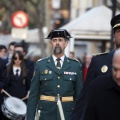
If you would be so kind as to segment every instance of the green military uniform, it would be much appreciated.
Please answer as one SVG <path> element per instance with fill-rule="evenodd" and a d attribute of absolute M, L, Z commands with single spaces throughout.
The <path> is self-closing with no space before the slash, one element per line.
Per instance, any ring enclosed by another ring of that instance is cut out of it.
<path fill-rule="evenodd" d="M 81 67 L 79 62 L 75 60 L 69 58 L 65 56 L 62 68 L 61 69 L 57 69 L 54 62 L 52 55 L 51 57 L 46 58 L 38 61 L 36 64 L 35 72 L 34 76 L 32 80 L 29 98 L 27 108 L 27 120 L 34 120 L 37 104 L 38 106 L 38 110 L 39 108 L 41 112 L 40 115 L 40 120 L 61 120 L 60 115 L 56 101 L 51 101 L 51 96 L 55 96 L 54 97 L 58 95 L 62 97 L 73 96 L 74 100 L 73 101 L 69 101 L 69 100 L 65 102 L 65 101 L 62 102 L 63 112 L 64 112 L 65 120 L 70 120 L 70 116 L 73 110 L 73 109 L 75 102 L 79 95 L 82 87 L 82 84 Z M 43 99 L 39 96 L 47 96 L 47 100 Z"/>

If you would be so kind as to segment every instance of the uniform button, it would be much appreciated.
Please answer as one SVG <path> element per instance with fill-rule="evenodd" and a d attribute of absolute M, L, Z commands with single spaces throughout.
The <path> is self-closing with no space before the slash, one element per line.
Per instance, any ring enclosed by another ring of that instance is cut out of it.
<path fill-rule="evenodd" d="M 47 78 L 43 79 L 46 80 L 46 79 Z"/>
<path fill-rule="evenodd" d="M 57 94 L 58 96 L 60 95 L 58 94 Z"/>
<path fill-rule="evenodd" d="M 60 88 L 60 85 L 57 85 L 58 88 Z"/>
<path fill-rule="evenodd" d="M 72 78 L 69 79 L 72 80 Z"/>
<path fill-rule="evenodd" d="M 60 77 L 57 78 L 60 79 Z"/>

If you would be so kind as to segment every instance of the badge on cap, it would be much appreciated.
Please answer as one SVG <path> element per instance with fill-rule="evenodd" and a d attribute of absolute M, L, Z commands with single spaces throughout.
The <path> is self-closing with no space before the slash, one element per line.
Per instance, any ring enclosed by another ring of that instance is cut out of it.
<path fill-rule="evenodd" d="M 106 73 L 108 69 L 108 68 L 105 64 L 103 67 L 102 65 L 101 71 L 102 73 Z"/>

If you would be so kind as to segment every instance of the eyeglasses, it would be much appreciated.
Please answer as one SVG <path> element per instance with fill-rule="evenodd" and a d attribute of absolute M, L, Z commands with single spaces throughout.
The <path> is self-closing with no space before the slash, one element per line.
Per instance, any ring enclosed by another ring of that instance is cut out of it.
<path fill-rule="evenodd" d="M 19 59 L 17 60 L 22 60 L 22 58 L 16 57 L 12 58 L 15 60 Z"/>

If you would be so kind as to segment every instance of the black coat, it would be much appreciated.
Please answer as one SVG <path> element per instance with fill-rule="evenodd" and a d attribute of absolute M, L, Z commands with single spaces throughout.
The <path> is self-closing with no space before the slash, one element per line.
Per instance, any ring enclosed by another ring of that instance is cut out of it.
<path fill-rule="evenodd" d="M 0 57 L 0 90 L 5 88 L 7 81 L 7 75 L 6 66 L 6 62 L 2 59 Z M 0 105 L 1 105 L 3 101 L 2 94 L 0 94 Z"/>
<path fill-rule="evenodd" d="M 32 79 L 34 71 L 35 65 L 36 64 L 32 61 L 28 59 L 25 59 L 24 62 L 26 67 L 29 71 L 29 75 L 30 79 Z"/>
<path fill-rule="evenodd" d="M 5 88 L 7 81 L 7 73 L 6 69 L 7 71 L 6 66 L 6 62 L 2 59 L 0 57 L 0 92 L 1 90 L 1 89 L 5 89 Z M 0 94 L 0 117 L 2 117 L 1 105 L 3 104 L 3 94 Z"/>
<path fill-rule="evenodd" d="M 106 76 L 98 78 L 91 82 L 91 84 L 89 86 L 89 90 L 86 97 L 85 105 L 83 113 L 83 119 L 81 120 L 120 120 L 120 86 L 118 86 L 114 80 L 113 81 L 112 75 L 108 75 L 110 76 Z"/>
<path fill-rule="evenodd" d="M 94 56 L 93 57 L 91 61 L 91 63 L 88 69 L 87 77 L 82 90 L 78 100 L 77 100 L 74 110 L 72 114 L 71 120 L 81 120 L 83 110 L 85 102 L 86 97 L 86 93 L 87 93 L 90 82 L 96 78 L 98 78 L 102 76 L 105 76 L 112 73 L 112 59 L 114 52 L 113 50 L 112 52 L 101 54 Z M 104 74 L 101 70 L 101 69 L 105 64 L 108 68 L 108 69 Z"/>
<path fill-rule="evenodd" d="M 0 90 L 4 88 L 6 84 L 7 80 L 7 69 L 5 60 L 4 60 L 0 58 Z"/>
<path fill-rule="evenodd" d="M 5 88 L 7 81 L 7 74 L 6 61 L 0 58 L 0 92 L 1 90 L 1 89 L 5 89 Z M 2 120 L 3 115 L 1 110 L 1 106 L 3 103 L 3 94 L 0 93 L 0 119 Z"/>
<path fill-rule="evenodd" d="M 13 75 L 13 71 L 12 71 L 10 72 L 8 78 L 9 76 L 8 80 L 9 78 L 8 84 L 6 90 L 7 88 L 7 91 L 11 96 L 16 97 L 21 99 L 22 98 L 26 96 L 28 91 L 29 91 L 30 87 L 30 84 L 31 80 L 29 76 L 29 72 L 27 76 L 23 77 L 23 73 L 21 71 L 21 73 L 17 80 L 16 79 L 14 73 Z"/>

